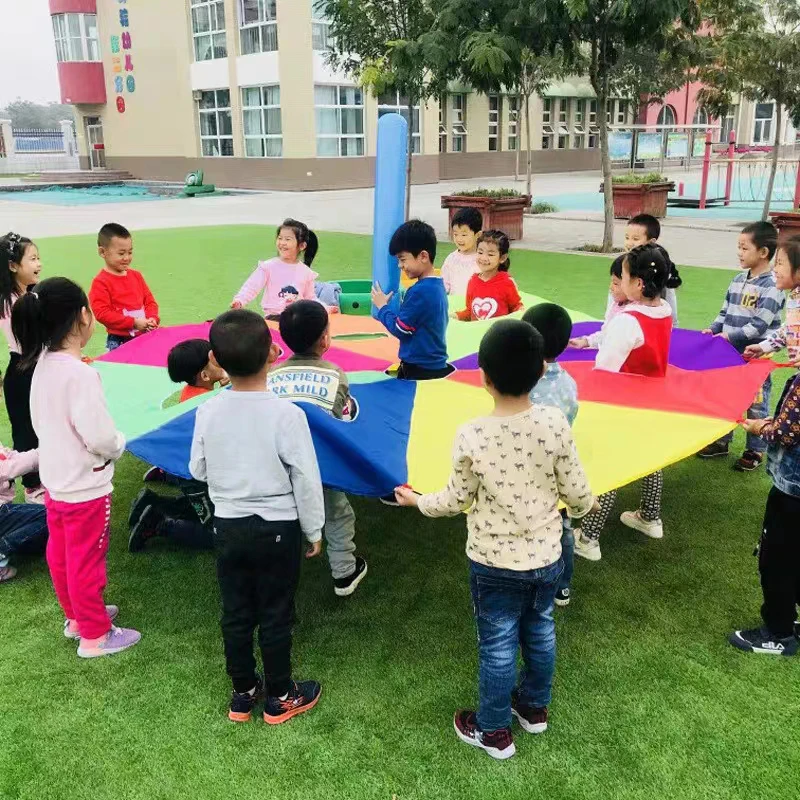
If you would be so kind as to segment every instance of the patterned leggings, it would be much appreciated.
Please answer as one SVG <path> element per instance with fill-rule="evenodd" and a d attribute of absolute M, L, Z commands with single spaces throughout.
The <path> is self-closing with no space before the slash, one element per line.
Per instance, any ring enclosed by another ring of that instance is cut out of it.
<path fill-rule="evenodd" d="M 663 472 L 659 471 L 644 478 L 642 482 L 642 491 L 640 513 L 643 519 L 647 521 L 652 521 L 660 519 L 663 488 Z M 615 504 L 618 491 L 614 490 L 599 497 L 600 511 L 589 515 L 583 520 L 582 531 L 584 537 L 590 539 L 597 540 L 606 524 Z"/>

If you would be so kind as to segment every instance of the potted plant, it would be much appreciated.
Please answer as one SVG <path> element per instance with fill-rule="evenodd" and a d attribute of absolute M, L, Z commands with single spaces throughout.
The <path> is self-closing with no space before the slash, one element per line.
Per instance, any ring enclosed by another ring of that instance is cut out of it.
<path fill-rule="evenodd" d="M 441 197 L 441 207 L 449 210 L 449 228 L 452 228 L 452 219 L 458 209 L 468 207 L 477 208 L 482 214 L 484 230 L 499 229 L 506 233 L 512 241 L 523 237 L 523 218 L 525 210 L 531 205 L 531 197 L 511 189 L 478 189 L 474 190 L 459 192 Z"/>
<path fill-rule="evenodd" d="M 615 218 L 622 219 L 629 219 L 639 214 L 647 213 L 657 218 L 664 218 L 667 213 L 667 201 L 669 192 L 674 190 L 675 184 L 659 173 L 655 172 L 644 174 L 631 173 L 613 176 L 612 186 Z M 604 192 L 604 186 L 601 182 L 600 192 Z"/>
<path fill-rule="evenodd" d="M 791 237 L 800 235 L 800 208 L 796 208 L 792 210 L 770 212 L 770 216 L 774 225 L 778 228 L 779 236 L 779 243 L 783 243 Z"/>

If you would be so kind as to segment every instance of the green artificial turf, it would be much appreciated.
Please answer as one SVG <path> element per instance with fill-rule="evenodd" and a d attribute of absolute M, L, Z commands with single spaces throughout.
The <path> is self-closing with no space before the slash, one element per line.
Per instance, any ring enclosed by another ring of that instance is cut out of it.
<path fill-rule="evenodd" d="M 238 727 L 225 719 L 228 691 L 218 625 L 218 593 L 211 554 L 180 551 L 156 542 L 141 554 L 128 555 L 125 519 L 130 501 L 140 489 L 144 465 L 126 454 L 117 469 L 107 600 L 121 605 L 120 623 L 140 628 L 144 639 L 134 650 L 112 658 L 81 662 L 61 632 L 61 619 L 43 560 L 20 561 L 20 577 L 0 590 L 0 798 L 126 800 L 161 798 L 343 798 L 545 798 L 708 799 L 792 797 L 800 769 L 800 660 L 747 656 L 726 645 L 729 630 L 758 621 L 759 595 L 754 549 L 769 483 L 764 473 L 737 475 L 724 460 L 708 464 L 691 459 L 665 471 L 665 540 L 652 541 L 615 523 L 605 532 L 601 563 L 577 562 L 572 605 L 556 611 L 559 654 L 550 730 L 540 737 L 517 733 L 518 756 L 502 764 L 458 742 L 451 727 L 453 711 L 476 702 L 476 644 L 468 589 L 463 519 L 433 521 L 371 501 L 355 500 L 359 549 L 369 560 L 369 575 L 352 598 L 336 599 L 325 559 L 305 564 L 299 593 L 294 655 L 297 677 L 321 680 L 324 695 L 314 712 L 272 729 L 258 721 Z M 223 310 L 256 261 L 274 253 L 273 228 L 245 226 L 137 232 L 135 265 L 145 273 L 168 324 L 208 319 Z M 514 251 L 513 274 L 521 288 L 599 317 L 605 310 L 608 258 Z M 686 268 L 680 296 L 683 327 L 707 325 L 719 309 L 730 273 Z M 99 264 L 91 236 L 40 240 L 45 275 L 69 275 L 87 287 Z M 324 279 L 369 277 L 370 238 L 323 233 L 317 266 Z M 621 491 L 618 510 L 636 507 L 636 487 Z M 89 351 L 100 353 L 103 339 L 98 332 Z M 1 440 L 11 443 L 4 419 Z"/>

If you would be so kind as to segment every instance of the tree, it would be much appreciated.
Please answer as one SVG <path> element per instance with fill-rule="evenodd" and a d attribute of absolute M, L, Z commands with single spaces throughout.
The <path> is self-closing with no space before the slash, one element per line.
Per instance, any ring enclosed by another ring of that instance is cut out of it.
<path fill-rule="evenodd" d="M 641 41 L 654 52 L 659 54 L 667 51 L 677 25 L 694 32 L 699 26 L 699 16 L 695 0 L 562 0 L 575 39 L 586 44 L 588 51 L 588 69 L 590 81 L 597 97 L 599 134 L 604 188 L 604 209 L 605 223 L 602 250 L 609 253 L 613 247 L 614 216 L 613 207 L 612 171 L 608 143 L 607 104 L 615 88 L 615 81 L 624 71 L 626 55 L 637 52 L 637 46 Z"/>
<path fill-rule="evenodd" d="M 56 103 L 40 104 L 18 99 L 7 105 L 4 109 L 0 110 L 0 117 L 10 118 L 14 126 L 20 128 L 41 128 L 45 129 L 58 128 L 60 121 L 73 119 L 73 110 L 71 106 Z"/>
<path fill-rule="evenodd" d="M 406 101 L 409 127 L 408 138 L 406 204 L 406 219 L 410 211 L 414 108 L 441 91 L 430 69 L 430 59 L 428 51 L 429 35 L 434 24 L 435 16 L 430 0 L 316 0 L 316 6 L 330 22 L 331 46 L 327 54 L 327 61 L 333 67 L 352 75 L 359 84 L 377 96 L 389 90 L 397 91 Z"/>
<path fill-rule="evenodd" d="M 742 0 L 722 3 L 717 0 L 708 0 L 702 5 L 712 26 L 710 63 L 700 70 L 700 77 L 706 85 L 700 94 L 700 100 L 712 113 L 721 114 L 730 106 L 737 94 L 756 102 L 774 102 L 776 107 L 776 130 L 762 219 L 767 220 L 778 163 L 785 108 L 796 122 L 800 122 L 800 0 Z"/>

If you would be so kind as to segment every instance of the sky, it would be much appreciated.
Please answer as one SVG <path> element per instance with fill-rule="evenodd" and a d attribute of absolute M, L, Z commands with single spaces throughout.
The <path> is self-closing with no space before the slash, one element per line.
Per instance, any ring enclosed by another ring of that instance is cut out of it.
<path fill-rule="evenodd" d="M 0 30 L 2 34 L 2 45 L 0 49 L 0 108 L 18 98 L 44 103 L 60 101 L 55 52 L 48 0 L 0 0 Z"/>

